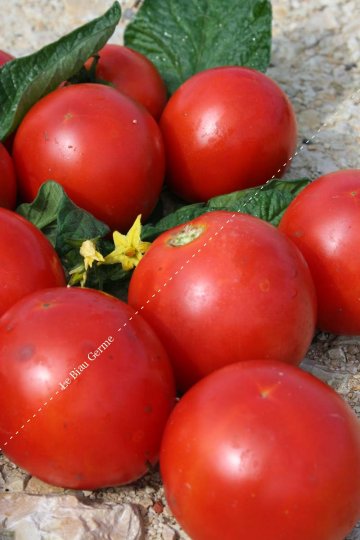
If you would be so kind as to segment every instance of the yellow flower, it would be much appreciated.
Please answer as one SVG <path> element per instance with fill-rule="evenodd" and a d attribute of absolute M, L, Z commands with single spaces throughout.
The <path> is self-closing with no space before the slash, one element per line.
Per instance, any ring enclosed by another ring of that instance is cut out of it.
<path fill-rule="evenodd" d="M 104 258 L 105 264 L 110 264 L 121 263 L 123 270 L 130 270 L 136 266 L 151 245 L 149 242 L 143 242 L 140 237 L 141 233 L 141 214 L 136 219 L 133 225 L 125 236 L 117 231 L 113 232 L 113 238 L 115 249 Z"/>
<path fill-rule="evenodd" d="M 80 247 L 80 253 L 83 257 L 83 261 L 75 267 L 70 270 L 70 280 L 68 286 L 79 284 L 83 287 L 86 282 L 88 269 L 92 267 L 95 261 L 98 265 L 105 264 L 121 264 L 123 270 L 127 271 L 137 266 L 143 256 L 150 246 L 150 243 L 141 241 L 141 214 L 136 219 L 133 225 L 126 235 L 114 231 L 113 235 L 114 247 L 115 249 L 104 258 L 102 254 L 96 250 L 96 243 L 92 240 L 85 240 Z"/>
<path fill-rule="evenodd" d="M 82 244 L 80 248 L 80 254 L 83 256 L 85 269 L 87 272 L 87 269 L 92 267 L 94 261 L 100 262 L 104 262 L 104 258 L 100 252 L 96 251 L 96 246 L 93 240 L 85 240 Z"/>
<path fill-rule="evenodd" d="M 68 286 L 71 286 L 80 283 L 80 287 L 84 287 L 87 277 L 87 270 L 92 267 L 95 260 L 100 263 L 104 262 L 104 258 L 101 253 L 96 250 L 96 246 L 94 240 L 85 240 L 82 244 L 80 248 L 80 253 L 84 259 L 84 263 L 81 263 L 69 271 L 71 277 Z"/>

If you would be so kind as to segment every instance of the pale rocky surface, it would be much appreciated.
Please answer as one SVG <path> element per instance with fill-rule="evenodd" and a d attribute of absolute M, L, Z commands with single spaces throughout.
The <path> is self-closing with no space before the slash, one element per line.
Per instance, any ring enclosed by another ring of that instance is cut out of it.
<path fill-rule="evenodd" d="M 272 63 L 267 73 L 278 82 L 289 96 L 294 106 L 299 126 L 298 151 L 285 177 L 292 178 L 303 176 L 313 178 L 339 168 L 360 168 L 360 128 L 359 124 L 360 100 L 360 17 L 358 0 L 315 0 L 308 2 L 301 0 L 273 0 L 274 17 Z M 67 497 L 82 496 L 87 503 L 112 503 L 114 510 L 119 503 L 135 505 L 139 510 L 147 540 L 171 540 L 187 538 L 173 519 L 166 503 L 158 472 L 149 475 L 130 486 L 77 493 L 47 485 L 21 471 L 0 454 L 0 521 L 4 519 L 5 497 L 21 493 L 46 495 L 53 501 L 55 513 L 58 504 Z M 102 13 L 111 5 L 111 1 L 99 0 L 0 0 L 1 15 L 0 28 L 0 47 L 16 55 L 27 54 L 57 38 L 81 24 Z M 350 404 L 360 417 L 360 337 L 349 338 L 321 333 L 316 336 L 303 366 L 331 384 Z M 124 25 L 131 18 L 132 8 L 138 0 L 121 1 L 123 12 L 123 21 L 112 38 L 112 42 L 121 43 Z M 346 540 L 360 540 L 360 525 L 348 536 Z M 56 538 L 46 533 L 42 538 L 49 540 Z M 98 522 L 99 532 L 106 523 Z"/>
<path fill-rule="evenodd" d="M 52 540 L 100 540 L 144 540 L 142 521 L 137 506 L 130 504 L 120 504 L 112 502 L 101 502 L 89 501 L 83 502 L 73 495 L 52 496 L 48 495 L 37 496 L 20 493 L 14 493 L 1 496 L 0 524 L 5 530 L 15 532 L 15 540 L 41 540 L 45 539 Z"/>

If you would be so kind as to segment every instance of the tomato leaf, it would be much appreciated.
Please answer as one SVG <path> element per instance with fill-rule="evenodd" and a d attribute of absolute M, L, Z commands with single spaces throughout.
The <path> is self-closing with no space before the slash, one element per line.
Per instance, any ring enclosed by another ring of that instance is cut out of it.
<path fill-rule="evenodd" d="M 284 212 L 290 203 L 303 188 L 310 183 L 310 180 L 303 178 L 294 180 L 281 180 L 275 179 L 261 186 L 248 189 L 216 197 L 209 200 L 207 206 L 207 211 L 222 209 L 246 213 L 260 218 L 276 226 L 278 225 Z"/>
<path fill-rule="evenodd" d="M 127 301 L 127 295 L 129 283 L 132 273 L 132 271 L 126 271 L 122 270 L 121 265 L 117 264 L 118 265 L 105 265 L 93 266 L 88 272 L 88 278 L 86 282 L 86 287 L 102 290 L 124 301 Z M 102 242 L 100 242 L 100 249 L 102 249 L 102 253 L 105 253 L 106 248 Z"/>
<path fill-rule="evenodd" d="M 171 94 L 188 78 L 199 71 L 217 66 L 238 65 L 246 66 L 265 71 L 269 64 L 271 48 L 271 2 L 267 0 L 205 0 L 169 0 L 145 0 L 133 22 L 129 24 L 125 31 L 125 44 L 145 55 L 157 66 Z"/>
<path fill-rule="evenodd" d="M 78 72 L 87 59 L 103 47 L 114 31 L 120 19 L 121 11 L 119 3 L 115 2 L 111 8 L 102 16 L 80 27 L 53 43 L 44 47 L 33 54 L 9 62 L 0 68 L 0 140 L 5 139 L 10 133 L 14 131 L 32 105 L 45 95 L 56 88 L 60 83 Z"/>
<path fill-rule="evenodd" d="M 41 185 L 37 196 L 32 203 L 23 203 L 17 208 L 17 212 L 40 229 L 44 233 L 55 248 L 62 260 L 65 269 L 69 270 L 75 262 L 75 260 L 81 260 L 79 249 L 83 241 L 87 239 L 100 238 L 104 237 L 110 230 L 108 226 L 95 218 L 92 214 L 78 207 L 66 194 L 61 186 L 54 181 L 49 181 Z"/>
<path fill-rule="evenodd" d="M 274 179 L 261 186 L 247 189 L 212 198 L 206 203 L 201 203 L 184 206 L 163 218 L 154 224 L 145 224 L 142 230 L 142 240 L 152 240 L 164 231 L 193 219 L 204 213 L 216 210 L 224 210 L 236 212 L 241 212 L 253 215 L 273 224 L 277 226 L 284 212 L 290 203 L 303 188 L 310 183 L 310 180 L 303 178 L 292 180 L 282 180 Z"/>
<path fill-rule="evenodd" d="M 37 196 L 32 203 L 23 203 L 17 208 L 17 212 L 40 229 L 53 245 L 61 259 L 63 266 L 69 277 L 69 271 L 84 261 L 79 250 L 83 241 L 90 239 L 97 239 L 97 247 L 104 256 L 113 250 L 114 246 L 112 242 L 106 238 L 110 230 L 106 224 L 96 219 L 93 215 L 77 206 L 66 194 L 60 184 L 50 180 L 43 184 L 40 188 Z M 88 272 L 87 287 L 103 290 L 125 301 L 131 272 L 122 271 L 121 265 L 99 266 L 94 265 Z"/>
<path fill-rule="evenodd" d="M 145 224 L 142 229 L 141 239 L 146 241 L 155 239 L 158 235 L 175 226 L 184 223 L 193 219 L 206 212 L 206 207 L 204 202 L 185 206 L 179 208 L 175 211 L 159 220 L 156 224 Z"/>

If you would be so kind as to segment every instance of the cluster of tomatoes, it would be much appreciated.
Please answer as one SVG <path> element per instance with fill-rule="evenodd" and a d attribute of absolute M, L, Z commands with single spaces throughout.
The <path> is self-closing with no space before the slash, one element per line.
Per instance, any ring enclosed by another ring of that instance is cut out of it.
<path fill-rule="evenodd" d="M 179 522 L 194 540 L 228 539 L 269 540 L 342 540 L 360 518 L 360 425 L 355 413 L 333 390 L 299 368 L 317 328 L 337 333 L 360 334 L 360 256 L 356 247 L 360 228 L 360 170 L 340 171 L 316 180 L 299 194 L 286 211 L 278 229 L 254 216 L 222 211 L 207 213 L 158 237 L 137 266 L 130 281 L 128 304 L 92 289 L 67 288 L 61 263 L 47 239 L 31 224 L 12 211 L 17 200 L 32 201 L 42 183 L 51 178 L 60 183 L 75 202 L 115 229 L 127 230 L 139 213 L 146 221 L 158 201 L 165 175 L 168 187 L 186 202 L 203 201 L 213 196 L 261 184 L 285 171 L 296 145 L 296 120 L 291 104 L 281 89 L 264 74 L 244 67 L 222 67 L 206 70 L 187 80 L 167 102 L 166 88 L 157 70 L 145 57 L 124 47 L 108 45 L 86 65 L 100 79 L 111 83 L 64 84 L 34 105 L 22 121 L 12 141 L 7 141 L 12 155 L 0 144 L 0 236 L 2 248 L 0 295 L 0 447 L 15 463 L 47 482 L 77 489 L 93 489 L 132 482 L 159 459 L 168 504 Z"/>

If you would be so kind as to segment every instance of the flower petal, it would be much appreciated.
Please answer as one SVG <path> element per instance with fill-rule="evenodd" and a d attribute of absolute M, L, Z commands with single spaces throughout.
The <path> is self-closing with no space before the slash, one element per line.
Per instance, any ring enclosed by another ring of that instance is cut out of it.
<path fill-rule="evenodd" d="M 113 234 L 113 239 L 115 247 L 115 250 L 113 251 L 116 251 L 116 249 L 125 249 L 129 244 L 126 236 L 122 234 L 117 231 L 114 231 Z"/>
<path fill-rule="evenodd" d="M 134 223 L 128 232 L 126 236 L 128 243 L 132 246 L 137 247 L 140 242 L 141 224 L 141 215 L 142 214 L 138 215 Z"/>
<path fill-rule="evenodd" d="M 100 252 L 96 251 L 96 246 L 94 240 L 85 240 L 82 244 L 80 248 L 80 253 L 84 258 L 85 270 L 92 267 L 94 261 L 100 262 L 104 262 L 104 259 Z"/>

